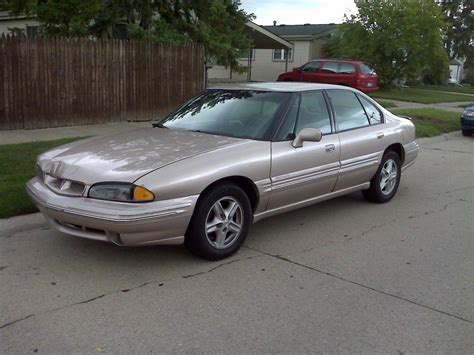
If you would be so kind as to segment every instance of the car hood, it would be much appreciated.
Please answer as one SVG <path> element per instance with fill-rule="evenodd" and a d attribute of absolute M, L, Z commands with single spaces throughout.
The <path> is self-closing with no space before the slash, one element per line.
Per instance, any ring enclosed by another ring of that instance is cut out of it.
<path fill-rule="evenodd" d="M 89 185 L 99 182 L 111 181 L 124 182 L 132 182 L 144 175 L 163 166 L 197 155 L 227 146 L 246 142 L 242 139 L 234 138 L 181 130 L 149 127 L 111 136 L 90 138 L 65 145 L 49 151 L 39 157 L 38 163 L 43 171 L 53 176 L 82 182 Z"/>

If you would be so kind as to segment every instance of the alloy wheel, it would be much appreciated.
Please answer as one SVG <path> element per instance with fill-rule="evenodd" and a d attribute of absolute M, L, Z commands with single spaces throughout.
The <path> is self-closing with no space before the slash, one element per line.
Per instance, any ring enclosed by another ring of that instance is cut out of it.
<path fill-rule="evenodd" d="M 228 248 L 230 246 L 237 240 L 242 228 L 243 222 L 243 209 L 239 202 L 234 197 L 228 196 L 220 199 L 214 203 L 207 215 L 205 226 L 206 237 L 209 243 L 214 247 L 218 249 Z"/>
<path fill-rule="evenodd" d="M 392 159 L 388 159 L 383 166 L 381 171 L 380 178 L 380 189 L 384 195 L 390 195 L 394 189 L 396 185 L 398 174 L 398 170 L 397 163 Z"/>

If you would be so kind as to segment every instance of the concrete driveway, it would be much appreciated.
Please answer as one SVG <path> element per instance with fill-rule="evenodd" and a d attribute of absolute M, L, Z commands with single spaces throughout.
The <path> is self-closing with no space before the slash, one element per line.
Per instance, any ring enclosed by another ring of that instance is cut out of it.
<path fill-rule="evenodd" d="M 474 353 L 474 139 L 455 134 L 424 141 L 418 162 L 403 176 L 398 196 L 389 204 L 378 205 L 365 202 L 358 193 L 266 220 L 253 226 L 243 249 L 232 258 L 219 262 L 206 262 L 192 256 L 182 247 L 123 248 L 62 235 L 49 229 L 39 214 L 0 221 L 0 353 L 37 353 L 94 352 L 117 353 L 172 352 L 311 352 L 321 351 L 354 352 L 451 352 Z"/>

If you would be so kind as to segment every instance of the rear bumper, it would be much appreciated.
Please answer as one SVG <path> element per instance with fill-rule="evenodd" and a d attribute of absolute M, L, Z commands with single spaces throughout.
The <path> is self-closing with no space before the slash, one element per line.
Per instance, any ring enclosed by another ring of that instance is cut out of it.
<path fill-rule="evenodd" d="M 417 158 L 420 149 L 418 144 L 414 141 L 404 145 L 403 146 L 405 154 L 402 170 L 403 171 L 415 163 L 415 159 Z"/>
<path fill-rule="evenodd" d="M 377 86 L 373 87 L 358 87 L 357 89 L 365 93 L 370 93 L 375 92 L 379 90 L 379 87 Z"/>
<path fill-rule="evenodd" d="M 59 231 L 67 234 L 90 239 L 111 242 L 120 245 L 132 246 L 139 245 L 168 244 L 183 244 L 184 236 L 196 203 L 198 195 L 174 199 L 141 204 L 104 201 L 80 197 L 69 197 L 56 194 L 43 185 L 36 177 L 27 183 L 27 191 L 33 201 L 52 226 Z"/>

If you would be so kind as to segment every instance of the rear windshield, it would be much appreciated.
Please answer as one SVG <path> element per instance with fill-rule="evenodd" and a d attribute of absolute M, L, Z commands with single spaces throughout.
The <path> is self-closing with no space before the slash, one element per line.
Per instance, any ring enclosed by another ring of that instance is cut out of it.
<path fill-rule="evenodd" d="M 365 63 L 361 63 L 360 66 L 361 73 L 364 75 L 368 75 L 376 73 L 375 72 L 375 71 L 369 64 Z"/>

